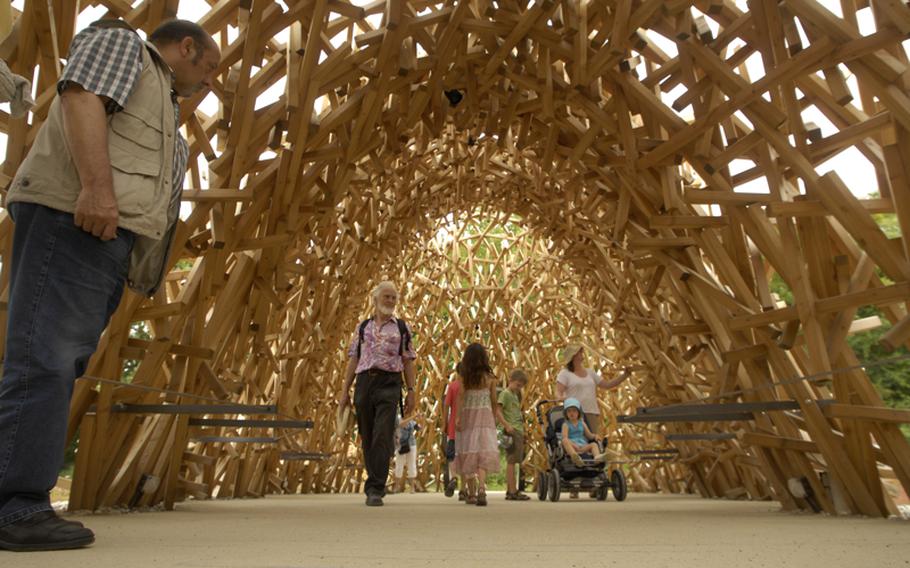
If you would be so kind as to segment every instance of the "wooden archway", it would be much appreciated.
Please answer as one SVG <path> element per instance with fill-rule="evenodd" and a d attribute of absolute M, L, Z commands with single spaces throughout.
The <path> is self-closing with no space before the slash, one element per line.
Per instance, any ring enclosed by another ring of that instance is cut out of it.
<path fill-rule="evenodd" d="M 541 396 L 557 338 L 587 327 L 613 361 L 634 361 L 639 377 L 610 406 L 631 414 L 634 408 L 685 404 L 685 420 L 656 422 L 651 430 L 623 429 L 621 448 L 628 452 L 673 445 L 680 457 L 665 464 L 633 464 L 637 489 L 694 490 L 705 496 L 775 498 L 784 506 L 887 516 L 894 506 L 881 481 L 891 476 L 910 490 L 910 449 L 898 426 L 909 413 L 886 408 L 845 340 L 860 306 L 877 305 L 893 327 L 883 340 L 894 349 L 910 340 L 908 231 L 910 227 L 908 59 L 902 43 L 910 32 L 910 7 L 888 0 L 839 3 L 837 15 L 816 0 L 616 0 L 475 0 L 469 1 L 224 0 L 211 4 L 199 21 L 224 47 L 211 113 L 200 96 L 183 102 L 180 114 L 193 154 L 184 197 L 191 207 L 180 225 L 166 286 L 151 300 L 126 293 L 87 375 L 77 386 L 69 431 L 80 439 L 71 507 L 172 502 L 184 495 L 253 496 L 272 492 L 356 489 L 348 441 L 333 436 L 334 398 L 343 361 L 340 353 L 377 275 L 393 275 L 406 287 L 406 316 L 424 324 L 426 352 L 421 369 L 425 410 L 431 412 L 449 370 L 439 364 L 447 326 L 433 326 L 435 304 L 454 310 L 476 304 L 488 313 L 528 301 L 533 311 L 574 314 L 567 327 L 532 319 L 521 338 L 520 325 L 491 327 L 540 356 L 514 363 L 534 367 Z M 1 182 L 6 186 L 45 116 L 80 6 L 123 18 L 146 33 L 190 3 L 176 0 L 26 2 L 0 48 L 14 72 L 35 77 L 38 105 L 28 121 L 0 117 L 8 142 Z M 428 244 L 449 215 L 497 234 L 513 224 L 527 231 L 514 254 L 485 258 L 467 246 L 457 258 L 432 252 Z M 867 187 L 849 188 L 837 171 L 820 174 L 823 163 L 852 151 L 871 172 Z M 489 274 L 467 265 L 463 299 L 438 285 L 443 272 L 464 270 L 460 261 L 494 263 Z M 566 290 L 524 298 L 501 278 L 514 274 L 520 286 L 539 285 L 528 265 Z M 895 213 L 903 238 L 888 239 L 873 218 L 879 212 Z M 793 292 L 793 305 L 783 304 L 768 288 L 774 274 Z M 287 428 L 237 419 L 254 413 L 287 421 Z M 810 485 L 813 503 L 789 492 L 790 480 Z M 9 249 L 10 221 L 4 216 L 0 230 L 4 256 Z M 491 344 L 500 360 L 511 358 L 498 334 Z M 121 383 L 125 361 L 136 367 L 129 387 Z M 195 406 L 231 403 L 218 414 Z M 860 199 L 850 190 L 879 192 L 876 199 Z"/>

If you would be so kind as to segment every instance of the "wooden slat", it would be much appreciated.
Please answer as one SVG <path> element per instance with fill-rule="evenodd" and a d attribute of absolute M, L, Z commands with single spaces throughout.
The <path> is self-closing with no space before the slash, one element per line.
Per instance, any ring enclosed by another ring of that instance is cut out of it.
<path fill-rule="evenodd" d="M 71 439 L 82 424 L 72 504 L 84 507 L 172 505 L 182 497 L 245 497 L 277 492 L 349 492 L 363 488 L 353 433 L 334 433 L 335 410 L 354 327 L 372 311 L 368 292 L 380 280 L 391 277 L 400 287 L 399 313 L 416 331 L 418 395 L 428 434 L 442 427 L 439 400 L 465 345 L 482 335 L 498 378 L 521 366 L 531 375 L 523 400 L 549 399 L 561 349 L 583 330 L 590 362 L 609 380 L 627 365 L 635 373 L 602 399 L 605 416 L 634 416 L 637 407 L 683 409 L 661 429 L 620 426 L 606 432 L 623 450 L 650 460 L 672 435 L 679 459 L 626 464 L 632 490 L 699 493 L 706 497 L 778 499 L 788 511 L 812 508 L 787 492 L 787 479 L 806 478 L 822 511 L 835 514 L 834 500 L 816 472 L 823 465 L 838 482 L 850 513 L 883 516 L 895 510 L 882 486 L 880 462 L 910 492 L 910 450 L 893 413 L 862 370 L 846 338 L 891 322 L 882 345 L 893 350 L 910 343 L 910 207 L 910 78 L 905 50 L 910 10 L 902 1 L 841 2 L 837 14 L 815 0 L 756 1 L 458 2 L 437 5 L 411 0 L 351 4 L 347 1 L 212 0 L 199 21 L 221 46 L 222 56 L 210 87 L 180 101 L 180 123 L 190 146 L 190 165 L 167 275 L 153 299 L 126 291 L 85 374 L 112 382 L 77 381 L 67 431 Z M 28 122 L 0 114 L 0 132 L 7 138 L 0 192 L 12 180 L 55 101 L 59 62 L 91 3 L 55 0 L 51 10 L 41 2 L 25 2 L 0 41 L 0 55 L 14 71 L 34 79 L 38 104 Z M 97 5 L 147 33 L 177 10 L 177 3 L 106 0 Z M 14 224 L 0 214 L 0 357 L 7 341 Z M 420 439 L 420 484 L 432 487 L 445 466 L 429 435 Z M 279 433 L 236 430 L 276 427 L 281 421 L 227 420 L 255 408 L 275 407 L 271 417 L 314 427 Z M 547 468 L 539 431 L 529 431 L 529 468 Z M 859 187 L 846 187 L 853 155 L 869 173 Z M 773 293 L 780 278 L 792 294 L 786 306 Z M 808 384 L 797 377 L 830 372 L 833 381 Z M 878 306 L 881 317 L 856 318 L 863 306 Z M 707 396 L 712 404 L 752 405 L 691 408 Z"/>

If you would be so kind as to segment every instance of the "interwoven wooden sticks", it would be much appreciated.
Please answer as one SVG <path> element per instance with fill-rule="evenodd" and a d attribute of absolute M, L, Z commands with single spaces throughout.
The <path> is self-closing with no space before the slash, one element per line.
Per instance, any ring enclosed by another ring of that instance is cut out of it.
<path fill-rule="evenodd" d="M 26 2 L 0 46 L 13 71 L 35 78 L 38 105 L 28 121 L 0 115 L 8 146 L 0 180 L 5 185 L 26 153 L 55 93 L 59 53 L 65 57 L 81 9 L 100 8 L 148 33 L 163 19 L 202 6 L 200 23 L 220 41 L 224 56 L 210 101 L 195 96 L 181 103 L 181 120 L 192 148 L 185 206 L 165 287 L 151 300 L 126 293 L 87 374 L 119 382 L 126 361 L 138 362 L 132 382 L 172 394 L 82 380 L 75 389 L 69 431 L 80 438 L 71 508 L 166 502 L 190 496 L 259 496 L 270 492 L 356 491 L 361 479 L 354 439 L 335 435 L 335 405 L 345 348 L 375 282 L 389 276 L 402 287 L 402 315 L 413 323 L 419 346 L 422 408 L 438 426 L 441 390 L 465 341 L 480 339 L 488 345 L 500 377 L 517 365 L 532 371 L 528 402 L 550 395 L 562 342 L 581 337 L 607 369 L 634 365 L 634 379 L 603 400 L 615 448 L 626 453 L 632 488 L 778 500 L 786 509 L 808 509 L 812 503 L 789 492 L 788 482 L 806 480 L 820 509 L 883 516 L 896 510 L 882 480 L 895 479 L 910 491 L 910 449 L 898 426 L 907 415 L 888 411 L 864 372 L 854 368 L 823 383 L 785 380 L 857 365 L 845 337 L 876 322 L 855 320 L 859 307 L 876 304 L 892 326 L 885 343 L 896 348 L 909 340 L 910 104 L 905 40 L 910 32 L 910 8 L 900 1 L 819 2 L 815 0 L 472 0 L 468 1 L 224 0 L 210 4 L 185 0 Z M 747 389 L 718 403 L 794 402 L 792 410 L 752 410 L 732 421 L 706 420 L 618 426 L 615 416 Z M 173 393 L 189 393 L 238 405 L 275 405 L 274 420 L 313 419 L 314 428 L 279 428 L 235 422 L 245 416 L 114 412 L 118 404 L 196 404 Z M 441 465 L 434 434 L 421 439 L 422 483 L 433 482 Z M 829 169 L 851 155 L 871 173 L 862 182 L 849 182 L 849 168 Z M 903 237 L 886 237 L 872 215 L 895 212 Z M 776 273 L 793 293 L 792 306 L 773 295 L 768 282 Z M 9 258 L 11 220 L 0 220 L 0 254 Z M 641 457 L 671 447 L 679 451 L 660 460 Z M 536 445 L 526 473 L 542 462 Z M 8 262 L 3 262 L 0 289 L 8 286 Z"/>

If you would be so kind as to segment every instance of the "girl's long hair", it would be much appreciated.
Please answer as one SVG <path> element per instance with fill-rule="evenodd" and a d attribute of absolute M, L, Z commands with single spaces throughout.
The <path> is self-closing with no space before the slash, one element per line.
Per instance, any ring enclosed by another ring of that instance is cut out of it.
<path fill-rule="evenodd" d="M 471 343 L 465 350 L 462 358 L 457 367 L 458 374 L 461 376 L 464 389 L 477 389 L 485 386 L 485 379 L 487 375 L 491 375 L 492 371 L 489 360 L 488 355 L 484 346 L 478 343 Z"/>

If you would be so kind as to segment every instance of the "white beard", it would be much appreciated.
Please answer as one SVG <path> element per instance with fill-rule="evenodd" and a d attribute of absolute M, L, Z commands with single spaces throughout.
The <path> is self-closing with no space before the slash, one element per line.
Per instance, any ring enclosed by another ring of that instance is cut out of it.
<path fill-rule="evenodd" d="M 376 311 L 378 315 L 390 317 L 394 314 L 394 308 L 388 308 L 381 305 L 376 305 Z"/>

